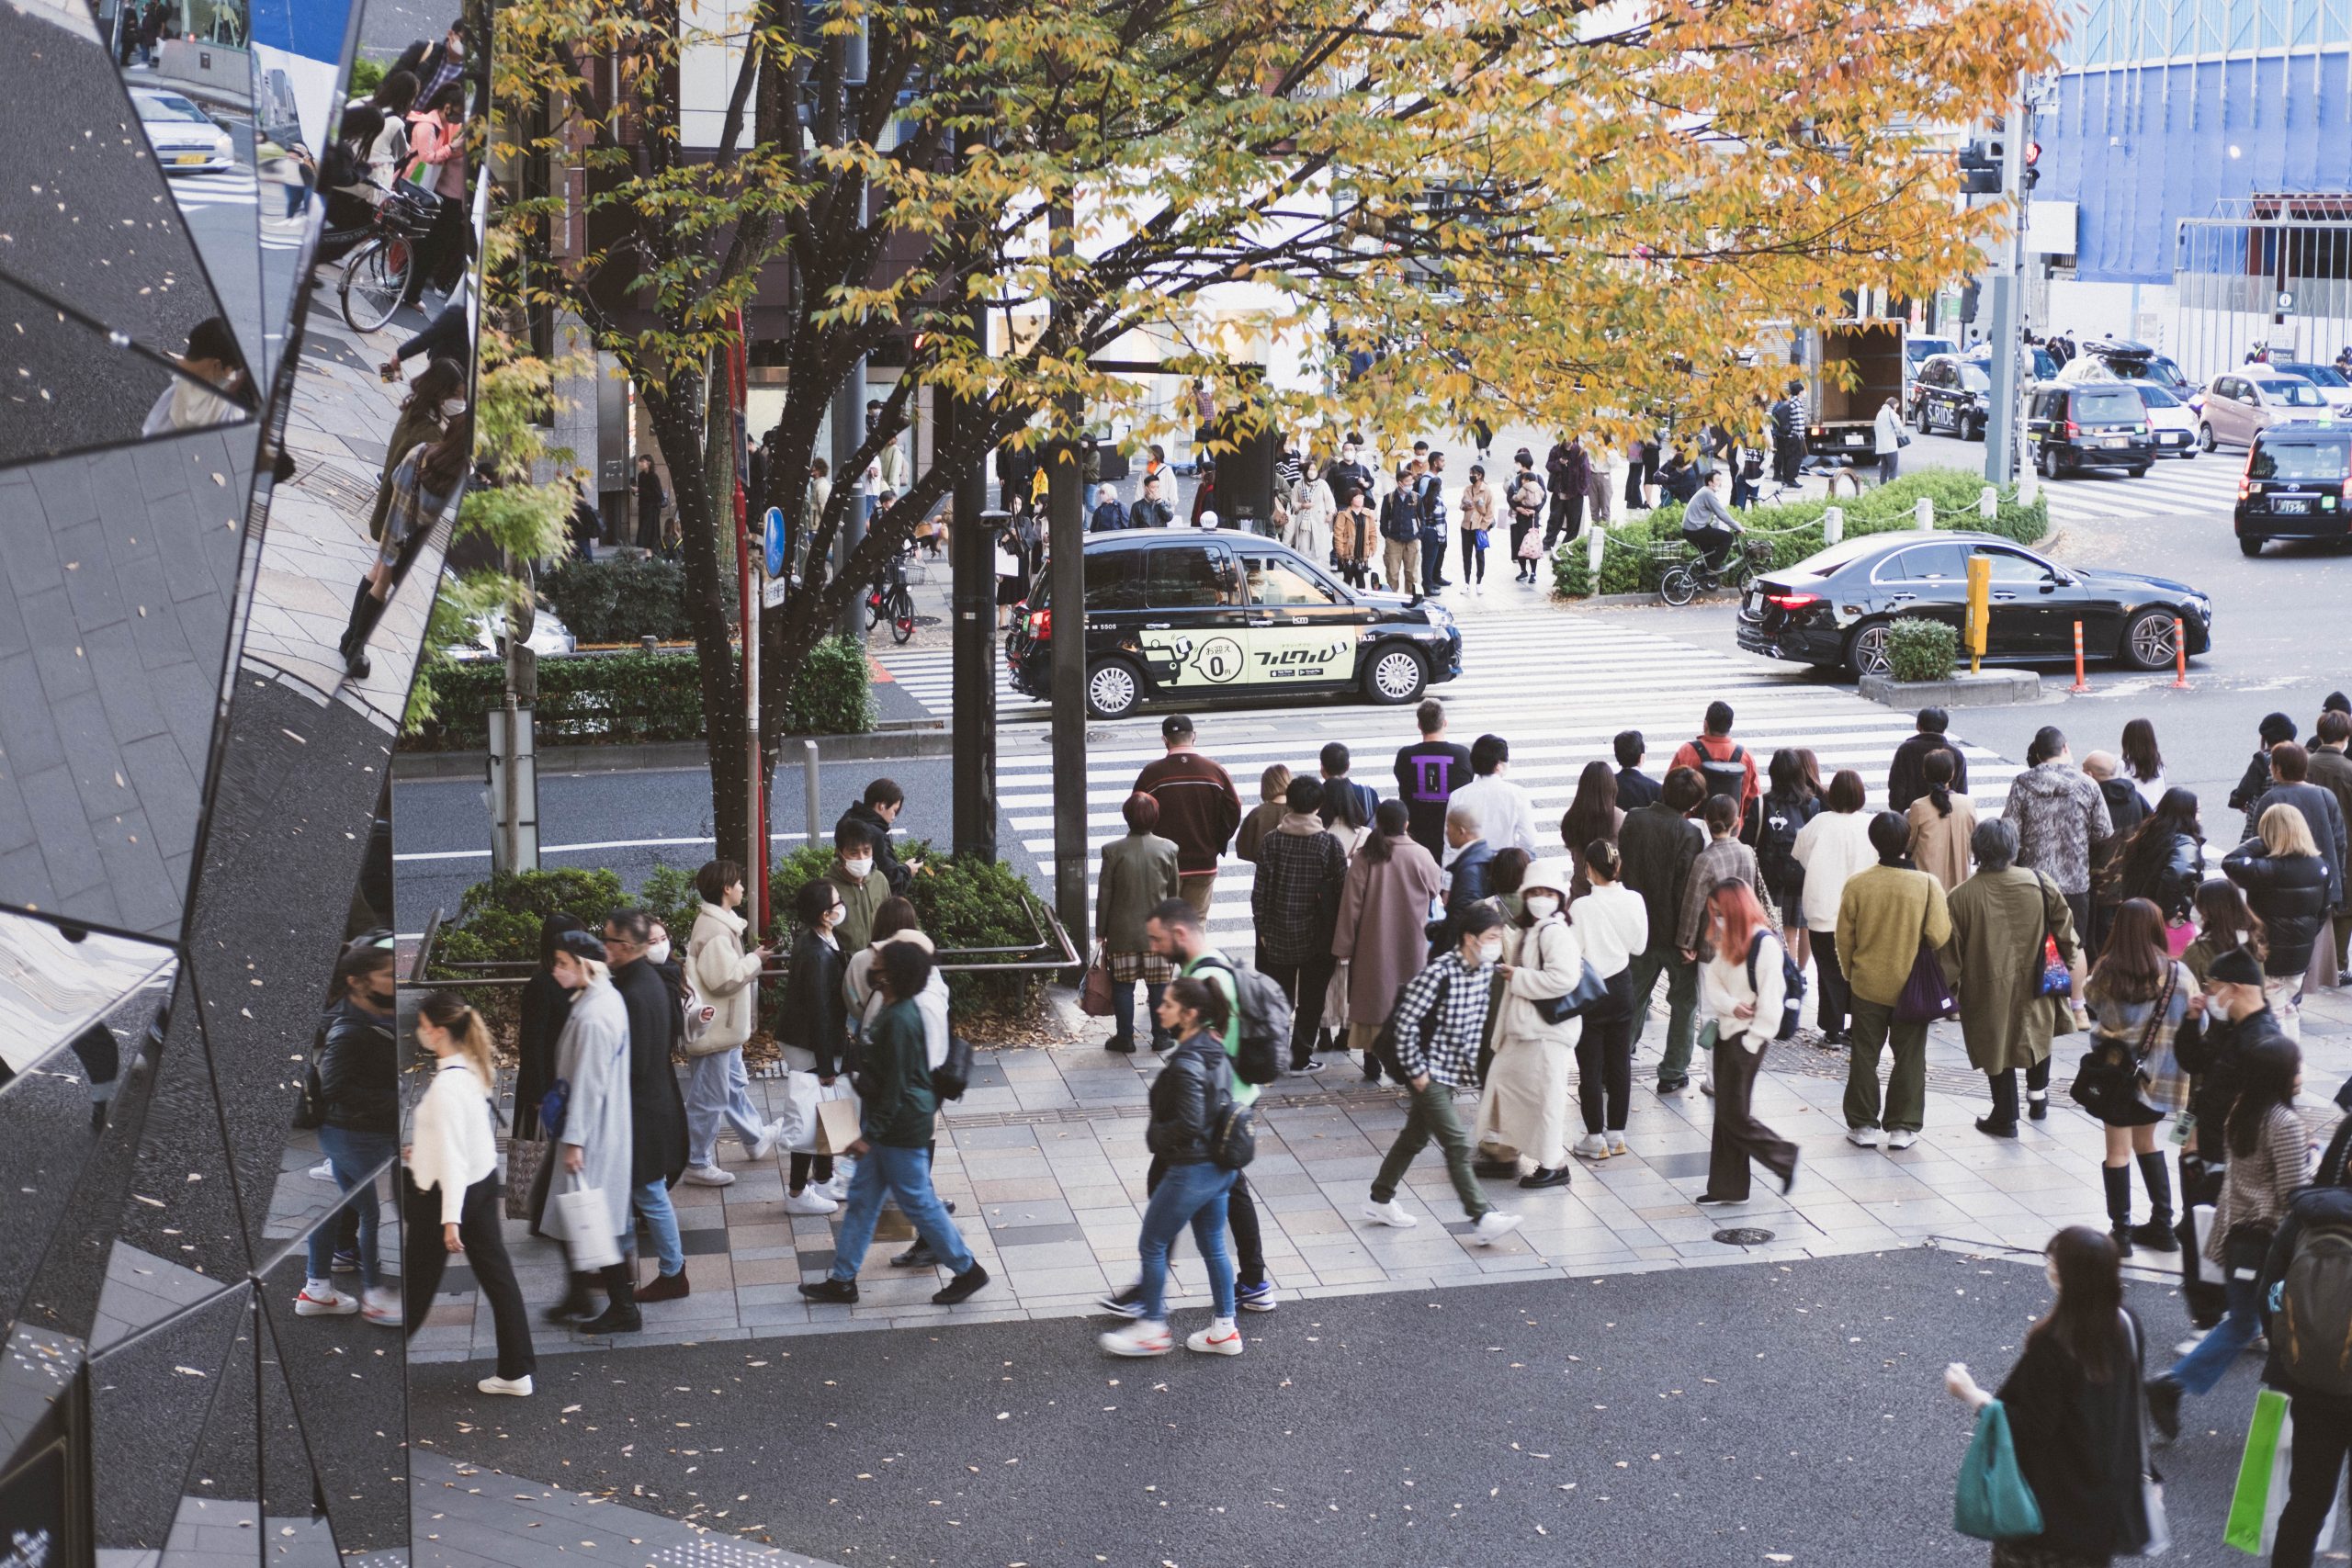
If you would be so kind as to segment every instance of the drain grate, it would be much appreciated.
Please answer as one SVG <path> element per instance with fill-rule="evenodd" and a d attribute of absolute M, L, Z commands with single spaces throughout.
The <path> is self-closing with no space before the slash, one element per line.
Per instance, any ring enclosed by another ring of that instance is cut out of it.
<path fill-rule="evenodd" d="M 1712 1239 L 1720 1244 L 1743 1247 L 1761 1245 L 1774 1240 L 1775 1233 L 1770 1230 L 1754 1227 L 1735 1227 L 1714 1231 Z"/>

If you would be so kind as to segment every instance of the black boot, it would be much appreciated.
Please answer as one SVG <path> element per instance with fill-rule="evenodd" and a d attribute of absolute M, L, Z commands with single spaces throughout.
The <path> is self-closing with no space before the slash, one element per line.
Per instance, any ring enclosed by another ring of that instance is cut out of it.
<path fill-rule="evenodd" d="M 594 1335 L 605 1335 L 640 1331 L 642 1320 L 636 1300 L 630 1263 L 626 1261 L 606 1267 L 603 1278 L 611 1301 L 605 1312 L 580 1326 L 580 1332 Z"/>
<path fill-rule="evenodd" d="M 2139 1247 L 2154 1252 L 2167 1253 L 2178 1250 L 2179 1243 L 2173 1232 L 2174 1217 L 2170 1177 L 2161 1150 L 2136 1154 L 2136 1161 L 2152 1202 L 2152 1216 L 2146 1224 L 2132 1227 L 2132 1241 Z"/>
<path fill-rule="evenodd" d="M 2018 1111 L 2016 1073 L 2012 1071 L 1987 1073 L 1992 1108 L 1989 1115 L 1977 1121 L 1975 1124 L 1979 1131 L 1992 1136 L 2008 1138 L 2017 1137 Z"/>
<path fill-rule="evenodd" d="M 366 679 L 371 667 L 366 649 L 368 641 L 389 603 L 389 598 L 377 599 L 364 585 L 340 647 L 345 659 L 346 673 L 356 679 Z"/>
<path fill-rule="evenodd" d="M 574 1271 L 571 1275 L 570 1291 L 563 1300 L 545 1311 L 544 1317 L 550 1324 L 568 1325 L 592 1314 L 595 1310 L 591 1288 L 594 1278 L 591 1274 Z"/>
<path fill-rule="evenodd" d="M 2133 1230 L 2131 1221 L 2132 1194 L 2130 1168 L 2101 1165 L 2108 1211 L 2110 1220 L 2110 1235 L 2120 1256 L 2131 1257 L 2133 1244 Z"/>
<path fill-rule="evenodd" d="M 337 652 L 347 659 L 362 620 L 366 601 L 370 597 L 369 583 L 364 577 L 356 590 L 347 619 L 346 627 L 337 645 Z"/>

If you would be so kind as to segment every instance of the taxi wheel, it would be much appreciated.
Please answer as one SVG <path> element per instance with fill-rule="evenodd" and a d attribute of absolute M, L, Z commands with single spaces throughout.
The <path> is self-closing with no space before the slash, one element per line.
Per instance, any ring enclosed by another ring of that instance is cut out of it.
<path fill-rule="evenodd" d="M 1098 660 L 1088 671 L 1086 685 L 1087 706 L 1091 716 L 1099 720 L 1115 720 L 1130 716 L 1139 705 L 1142 694 L 1141 682 L 1134 667 L 1124 660 L 1110 658 Z"/>
<path fill-rule="evenodd" d="M 1363 682 L 1366 694 L 1374 703 L 1393 705 L 1414 702 L 1421 696 L 1427 683 L 1427 669 L 1419 654 L 1408 645 L 1397 642 L 1377 649 L 1363 671 Z"/>

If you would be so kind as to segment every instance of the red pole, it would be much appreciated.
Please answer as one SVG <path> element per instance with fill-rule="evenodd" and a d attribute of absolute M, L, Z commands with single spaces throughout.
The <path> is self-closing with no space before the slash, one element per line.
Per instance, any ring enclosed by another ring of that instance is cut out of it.
<path fill-rule="evenodd" d="M 2074 648 L 2075 677 L 2071 692 L 2077 694 L 2090 691 L 2085 674 L 2083 627 L 2081 621 L 2077 620 L 2074 622 Z"/>
<path fill-rule="evenodd" d="M 2176 617 L 2173 622 L 2176 643 L 2177 677 L 2172 689 L 2184 690 L 2191 689 L 2186 676 L 2186 648 L 2183 624 L 2180 618 Z"/>
<path fill-rule="evenodd" d="M 733 424 L 733 502 L 739 556 L 739 608 L 742 639 L 747 763 L 750 773 L 747 814 L 752 856 L 745 870 L 751 885 L 746 893 L 755 929 L 764 934 L 770 919 L 765 789 L 762 787 L 758 697 L 759 694 L 758 626 L 763 546 L 752 539 L 749 525 L 748 494 L 745 479 L 748 458 L 744 325 L 740 309 L 736 311 L 736 333 L 726 353 Z"/>

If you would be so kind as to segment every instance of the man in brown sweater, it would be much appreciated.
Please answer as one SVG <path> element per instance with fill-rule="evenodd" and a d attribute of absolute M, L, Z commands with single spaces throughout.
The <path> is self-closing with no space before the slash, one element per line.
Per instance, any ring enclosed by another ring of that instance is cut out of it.
<path fill-rule="evenodd" d="M 1707 901 L 1716 886 L 1726 881 L 1745 881 L 1754 888 L 1759 902 L 1769 908 L 1773 908 L 1754 852 L 1736 837 L 1741 822 L 1741 807 L 1727 794 L 1708 796 L 1702 813 L 1710 841 L 1690 864 L 1682 898 L 1676 941 L 1685 961 L 1701 962 L 1713 956 L 1712 944 L 1705 932 Z"/>
<path fill-rule="evenodd" d="M 1883 810 L 1871 819 L 1868 834 L 1880 863 L 1849 878 L 1839 899 L 1837 931 L 1839 961 L 1852 993 L 1852 1045 L 1844 1108 L 1850 1143 L 1865 1148 L 1878 1145 L 1881 1125 L 1880 1053 L 1892 1037 L 1894 1060 L 1885 1091 L 1884 1123 L 1888 1148 L 1911 1147 L 1923 1122 L 1928 1021 L 1898 1021 L 1894 1011 L 1923 944 L 1937 951 L 1948 946 L 1954 933 L 1943 888 L 1931 874 L 1909 868 L 1905 854 L 1910 831 L 1905 818 Z"/>
<path fill-rule="evenodd" d="M 1182 714 L 1169 716 L 1161 725 L 1166 755 L 1141 770 L 1130 792 L 1152 795 L 1159 809 L 1158 832 L 1176 843 L 1181 896 L 1206 919 L 1221 857 L 1240 822 L 1242 811 L 1238 791 L 1226 768 L 1194 749 L 1195 731 L 1192 719 Z"/>

